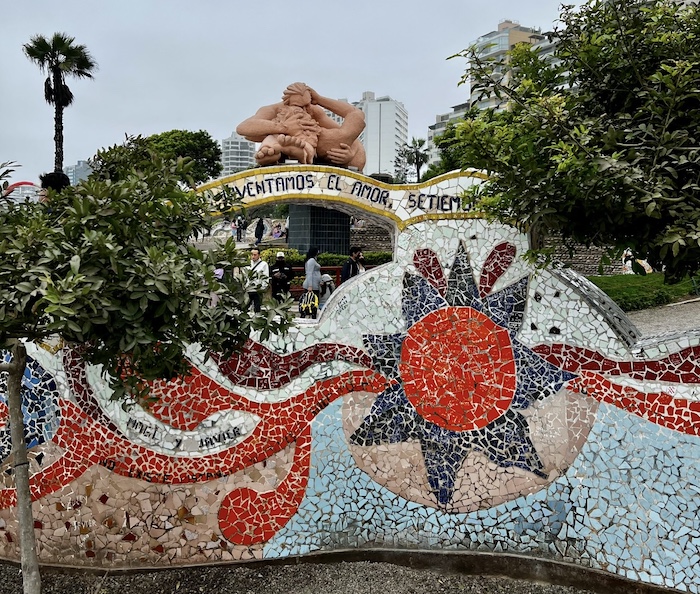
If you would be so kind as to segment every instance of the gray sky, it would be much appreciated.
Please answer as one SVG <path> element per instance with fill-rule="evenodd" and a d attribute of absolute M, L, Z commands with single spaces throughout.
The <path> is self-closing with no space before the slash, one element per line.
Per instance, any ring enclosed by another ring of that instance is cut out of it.
<path fill-rule="evenodd" d="M 550 31 L 558 17 L 560 0 L 435 0 L 423 1 L 355 0 L 351 2 L 308 0 L 287 1 L 161 0 L 27 0 L 2 3 L 3 32 L 0 38 L 0 162 L 11 160 L 21 164 L 12 181 L 37 181 L 39 174 L 53 170 L 53 108 L 43 101 L 43 74 L 23 55 L 22 48 L 32 35 L 65 32 L 89 49 L 99 66 L 94 80 L 69 80 L 75 99 L 64 115 L 64 166 L 92 157 L 98 149 L 123 142 L 125 134 L 148 135 L 174 129 L 207 130 L 216 141 L 226 137 L 259 107 L 278 101 L 287 84 L 301 80 L 323 95 L 357 101 L 365 90 L 403 102 L 409 114 L 409 135 L 424 138 L 436 115 L 466 100 L 466 87 L 457 85 L 466 65 L 462 59 L 446 60 L 506 19 Z"/>

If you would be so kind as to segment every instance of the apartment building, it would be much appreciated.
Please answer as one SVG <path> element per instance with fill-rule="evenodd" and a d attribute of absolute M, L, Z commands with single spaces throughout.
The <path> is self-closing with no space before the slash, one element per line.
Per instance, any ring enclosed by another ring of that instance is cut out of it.
<path fill-rule="evenodd" d="M 255 158 L 256 148 L 255 143 L 247 140 L 243 137 L 233 132 L 230 137 L 221 140 L 222 160 L 223 167 L 221 176 L 225 177 L 240 171 L 246 170 L 256 166 Z"/>
<path fill-rule="evenodd" d="M 365 175 L 380 174 L 394 174 L 397 154 L 399 149 L 408 142 L 408 112 L 402 103 L 387 96 L 376 97 L 374 92 L 365 91 L 361 100 L 353 104 L 364 112 L 366 126 L 359 139 L 364 146 L 367 156 L 367 161 L 364 170 Z"/>

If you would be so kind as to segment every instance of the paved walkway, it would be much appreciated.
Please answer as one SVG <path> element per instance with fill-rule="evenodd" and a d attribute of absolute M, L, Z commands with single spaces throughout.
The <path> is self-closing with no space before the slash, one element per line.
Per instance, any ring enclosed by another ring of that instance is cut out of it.
<path fill-rule="evenodd" d="M 678 332 L 693 329 L 700 329 L 700 297 L 686 301 L 640 311 L 628 312 L 628 316 L 644 337 L 662 334 L 669 332 Z"/>

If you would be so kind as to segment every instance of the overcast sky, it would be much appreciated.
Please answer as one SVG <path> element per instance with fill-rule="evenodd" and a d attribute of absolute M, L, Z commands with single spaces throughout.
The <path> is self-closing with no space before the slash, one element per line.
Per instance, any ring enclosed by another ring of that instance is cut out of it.
<path fill-rule="evenodd" d="M 125 135 L 148 135 L 174 129 L 207 130 L 216 141 L 228 137 L 239 123 L 262 106 L 278 101 L 287 84 L 301 80 L 323 95 L 357 101 L 365 90 L 403 102 L 409 114 L 409 135 L 424 138 L 435 116 L 466 100 L 466 87 L 457 85 L 466 65 L 462 59 L 446 60 L 482 35 L 496 29 L 500 20 L 517 20 L 521 25 L 551 30 L 559 15 L 560 0 L 420 0 L 289 1 L 201 0 L 27 0 L 2 3 L 3 32 L 0 38 L 0 162 L 11 160 L 21 165 L 12 180 L 36 181 L 39 174 L 54 169 L 53 110 L 43 99 L 44 74 L 23 55 L 22 47 L 35 33 L 49 37 L 55 32 L 65 32 L 89 49 L 99 66 L 93 80 L 68 80 L 76 100 L 64 114 L 64 166 L 92 157 L 98 149 L 123 142 Z"/>

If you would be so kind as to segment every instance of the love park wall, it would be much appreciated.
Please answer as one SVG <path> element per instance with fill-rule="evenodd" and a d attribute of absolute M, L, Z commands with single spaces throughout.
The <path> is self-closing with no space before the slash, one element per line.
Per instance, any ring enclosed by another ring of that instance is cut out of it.
<path fill-rule="evenodd" d="M 332 295 L 319 320 L 300 322 L 285 336 L 261 342 L 253 335 L 240 355 L 204 361 L 195 344 L 190 350 L 191 374 L 183 382 L 153 384 L 160 402 L 148 410 L 113 403 L 98 370 L 84 365 L 70 348 L 58 352 L 30 345 L 31 363 L 23 393 L 39 555 L 42 562 L 77 567 L 123 568 L 158 567 L 282 558 L 343 550 L 392 549 L 453 552 L 486 551 L 557 560 L 645 583 L 700 592 L 700 331 L 642 339 L 621 311 L 585 279 L 565 269 L 533 270 L 523 258 L 528 239 L 507 226 L 487 222 L 464 208 L 460 195 L 483 177 L 471 172 L 449 174 L 422 185 L 391 186 L 337 168 L 289 166 L 258 169 L 223 180 L 250 205 L 276 200 L 325 205 L 379 220 L 395 230 L 394 260 L 345 283 Z M 0 435 L 0 556 L 15 561 L 19 556 L 7 410 L 3 403 L 4 426 Z"/>

